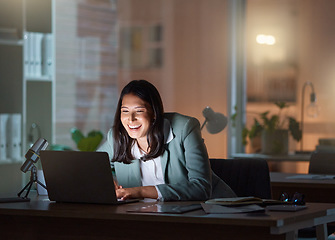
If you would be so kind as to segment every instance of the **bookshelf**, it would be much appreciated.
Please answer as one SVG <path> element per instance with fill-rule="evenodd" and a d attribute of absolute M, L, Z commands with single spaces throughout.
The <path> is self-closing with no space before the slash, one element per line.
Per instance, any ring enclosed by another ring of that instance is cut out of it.
<path fill-rule="evenodd" d="M 25 182 L 19 169 L 25 159 L 24 156 L 31 144 L 37 140 L 39 134 L 36 132 L 32 132 L 32 125 L 36 124 L 39 128 L 42 137 L 46 138 L 50 145 L 53 141 L 54 129 L 54 93 L 55 89 L 54 68 L 54 26 L 53 22 L 54 0 L 11 0 L 11 1 L 0 1 L 0 110 L 0 114 L 10 114 L 19 113 L 21 116 L 21 123 L 18 127 L 21 131 L 20 137 L 21 147 L 19 148 L 21 159 L 12 159 L 0 160 L 0 192 L 5 192 L 9 189 L 16 189 L 19 191 L 22 186 L 22 182 Z M 30 132 L 33 136 L 32 140 L 27 138 Z M 8 174 L 4 174 L 4 171 L 11 172 L 9 180 Z M 2 176 L 8 176 L 5 180 Z M 7 186 L 10 182 L 12 186 Z"/>

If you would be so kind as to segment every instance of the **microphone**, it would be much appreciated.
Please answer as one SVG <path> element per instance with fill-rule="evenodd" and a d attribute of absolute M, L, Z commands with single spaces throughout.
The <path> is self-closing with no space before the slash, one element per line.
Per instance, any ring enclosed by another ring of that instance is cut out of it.
<path fill-rule="evenodd" d="M 47 148 L 48 144 L 47 140 L 43 138 L 39 138 L 27 152 L 25 155 L 26 160 L 22 166 L 20 167 L 21 171 L 25 173 L 30 170 L 34 163 L 36 163 L 40 158 L 39 154 L 41 150 L 45 150 Z"/>

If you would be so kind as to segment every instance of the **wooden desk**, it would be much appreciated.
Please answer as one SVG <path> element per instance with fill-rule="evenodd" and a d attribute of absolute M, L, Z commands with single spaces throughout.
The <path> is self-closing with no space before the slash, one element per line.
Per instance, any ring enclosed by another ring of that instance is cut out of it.
<path fill-rule="evenodd" d="M 128 213 L 127 209 L 136 206 L 147 205 L 151 203 L 142 202 L 116 206 L 108 205 L 54 203 L 39 198 L 30 202 L 0 204 L 0 233 L 1 239 L 86 239 L 164 239 L 246 239 L 254 240 L 267 239 L 297 239 L 295 234 L 298 229 L 317 225 L 319 239 L 325 239 L 326 223 L 335 221 L 335 204 L 317 203 L 308 204 L 308 209 L 296 212 L 272 212 L 241 214 L 205 214 L 203 210 L 199 210 L 182 214 L 150 214 Z M 190 204 L 185 201 L 179 204 Z M 177 204 L 175 203 L 163 203 L 167 204 Z"/>
<path fill-rule="evenodd" d="M 322 202 L 335 203 L 335 179 L 324 180 L 312 179 L 289 179 L 286 177 L 299 175 L 303 176 L 307 174 L 288 173 L 270 172 L 271 185 L 272 191 L 272 195 L 274 199 L 278 199 L 282 192 L 286 192 L 291 195 L 296 192 L 303 193 L 305 197 L 306 202 Z"/>

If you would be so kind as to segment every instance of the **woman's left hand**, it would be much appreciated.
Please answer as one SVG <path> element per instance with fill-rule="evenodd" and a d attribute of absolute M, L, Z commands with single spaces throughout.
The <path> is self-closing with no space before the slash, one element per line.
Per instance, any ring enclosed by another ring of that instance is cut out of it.
<path fill-rule="evenodd" d="M 116 189 L 116 192 L 117 198 L 121 198 L 123 200 L 134 198 L 158 198 L 158 194 L 156 188 L 153 186 L 145 186 L 143 187 L 124 188 L 122 188 Z"/>

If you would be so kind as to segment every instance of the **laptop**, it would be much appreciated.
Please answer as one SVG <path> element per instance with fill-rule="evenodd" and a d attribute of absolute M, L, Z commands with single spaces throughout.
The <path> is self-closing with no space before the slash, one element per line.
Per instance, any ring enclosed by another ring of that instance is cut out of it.
<path fill-rule="evenodd" d="M 54 151 L 46 150 L 40 152 L 40 157 L 49 198 L 51 201 L 62 202 L 83 203 L 106 204 L 118 204 L 138 201 L 138 199 L 121 200 L 117 199 L 114 186 L 113 177 L 108 155 L 106 152 L 94 152 L 72 151 Z"/>

